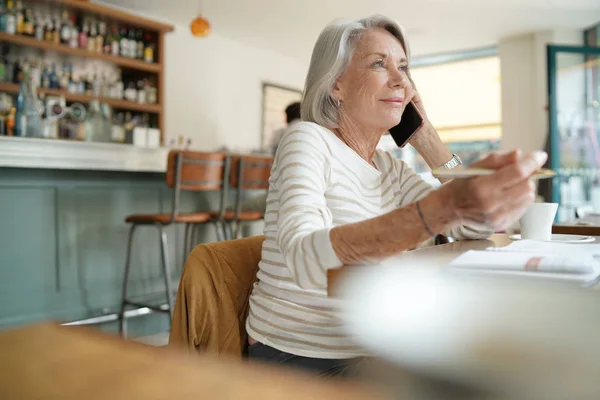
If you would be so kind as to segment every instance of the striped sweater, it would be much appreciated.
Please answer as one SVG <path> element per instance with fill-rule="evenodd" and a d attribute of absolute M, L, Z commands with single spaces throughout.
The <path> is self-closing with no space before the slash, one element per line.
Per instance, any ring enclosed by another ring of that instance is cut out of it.
<path fill-rule="evenodd" d="M 387 152 L 377 150 L 374 156 L 375 169 L 329 130 L 311 122 L 298 122 L 282 138 L 271 172 L 265 217 L 265 239 L 262 249 L 262 259 L 259 265 L 258 282 L 254 285 L 250 299 L 250 310 L 246 325 L 249 335 L 260 342 L 285 352 L 307 357 L 324 358 L 348 358 L 364 354 L 345 333 L 339 315 L 339 300 L 327 297 L 327 270 L 342 265 L 334 251 L 328 235 L 332 227 L 375 217 L 416 201 L 434 190 L 402 161 L 396 159 Z M 467 227 L 461 227 L 448 234 L 455 238 L 481 238 L 489 236 L 489 232 L 483 232 Z"/>

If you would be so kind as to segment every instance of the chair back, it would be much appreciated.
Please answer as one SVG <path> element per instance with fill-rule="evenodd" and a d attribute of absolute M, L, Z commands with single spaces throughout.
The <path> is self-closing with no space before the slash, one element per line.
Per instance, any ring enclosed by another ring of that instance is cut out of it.
<path fill-rule="evenodd" d="M 237 219 L 241 212 L 242 202 L 245 190 L 255 190 L 260 189 L 267 190 L 269 187 L 269 179 L 274 159 L 272 156 L 250 155 L 235 155 L 231 157 L 231 172 L 229 182 L 229 186 L 236 189 L 237 193 L 235 205 L 235 214 L 234 219 Z"/>
<path fill-rule="evenodd" d="M 166 182 L 169 187 L 173 188 L 178 187 L 182 190 L 198 191 L 213 190 L 221 190 L 224 184 L 224 180 L 229 171 L 225 171 L 227 164 L 227 154 L 222 152 L 212 153 L 174 150 L 169 152 L 168 156 Z"/>
<path fill-rule="evenodd" d="M 247 238 L 197 245 L 189 255 L 184 267 L 177 296 L 171 328 L 169 345 L 186 348 L 190 351 L 208 351 L 240 357 L 246 349 L 247 337 L 245 323 L 249 306 L 248 301 L 258 270 L 264 236 L 256 236 Z"/>
<path fill-rule="evenodd" d="M 174 220 L 179 211 L 179 203 L 181 191 L 204 191 L 221 190 L 220 203 L 220 215 L 223 215 L 228 194 L 228 186 L 227 182 L 230 172 L 230 159 L 226 153 L 222 152 L 214 152 L 216 153 L 173 150 L 168 153 L 166 180 L 167 185 L 173 189 L 172 212 L 172 217 Z"/>

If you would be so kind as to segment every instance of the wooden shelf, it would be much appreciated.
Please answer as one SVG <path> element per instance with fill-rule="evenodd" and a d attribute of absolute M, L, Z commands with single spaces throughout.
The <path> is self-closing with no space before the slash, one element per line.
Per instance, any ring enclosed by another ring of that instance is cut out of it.
<path fill-rule="evenodd" d="M 113 108 L 130 111 L 151 113 L 158 114 L 162 112 L 162 107 L 157 104 L 142 104 L 119 99 L 91 96 L 80 94 L 73 94 L 62 90 L 37 88 L 38 92 L 48 95 L 64 96 L 67 102 L 89 103 L 92 100 L 97 100 L 102 103 L 106 103 Z M 19 85 L 12 83 L 0 83 L 0 92 L 4 92 L 13 94 L 17 94 L 19 89 Z"/>
<path fill-rule="evenodd" d="M 104 60 L 120 66 L 135 70 L 156 73 L 161 72 L 162 68 L 159 63 L 149 63 L 139 60 L 115 56 L 102 53 L 94 52 L 79 48 L 74 48 L 61 44 L 56 44 L 51 42 L 38 40 L 30 37 L 19 35 L 11 35 L 4 32 L 0 32 L 0 42 L 4 42 L 24 46 L 37 48 L 49 51 L 53 51 L 64 54 L 89 58 Z"/>
<path fill-rule="evenodd" d="M 134 27 L 141 28 L 164 33 L 173 31 L 174 27 L 169 24 L 158 22 L 109 6 L 90 2 L 86 0 L 32 0 L 39 3 L 58 5 L 70 10 L 75 10 L 89 14 L 94 14 L 105 19 L 111 19 L 128 25 Z"/>

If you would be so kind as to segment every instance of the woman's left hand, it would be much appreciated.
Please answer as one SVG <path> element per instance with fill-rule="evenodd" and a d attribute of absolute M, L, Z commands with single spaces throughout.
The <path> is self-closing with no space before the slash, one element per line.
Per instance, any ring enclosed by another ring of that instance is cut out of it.
<path fill-rule="evenodd" d="M 406 104 L 411 101 L 412 101 L 423 118 L 425 123 L 429 123 L 427 116 L 424 105 L 420 96 L 418 92 L 415 88 L 414 83 L 410 77 L 409 79 L 411 84 L 405 89 L 405 94 Z"/>
<path fill-rule="evenodd" d="M 435 129 L 428 119 L 425 110 L 423 102 L 409 75 L 408 77 L 410 84 L 406 85 L 405 92 L 405 99 L 407 103 L 411 100 L 423 118 L 424 121 L 422 127 L 410 138 L 409 143 L 424 159 L 431 169 L 436 168 L 445 163 L 452 158 L 452 154 L 442 141 Z"/>

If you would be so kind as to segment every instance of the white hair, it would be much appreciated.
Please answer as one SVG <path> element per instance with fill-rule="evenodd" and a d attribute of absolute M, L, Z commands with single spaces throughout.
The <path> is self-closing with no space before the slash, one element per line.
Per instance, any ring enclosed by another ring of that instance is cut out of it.
<path fill-rule="evenodd" d="M 410 52 L 407 40 L 402 28 L 398 22 L 382 15 L 375 15 L 363 19 L 352 21 L 334 21 L 325 27 L 319 36 L 314 47 L 306 80 L 301 108 L 301 116 L 303 120 L 314 122 L 324 127 L 336 128 L 339 120 L 339 109 L 338 102 L 331 95 L 336 82 L 349 65 L 358 40 L 368 29 L 379 28 L 386 30 L 398 39 L 404 50 L 408 61 L 410 60 Z"/>

